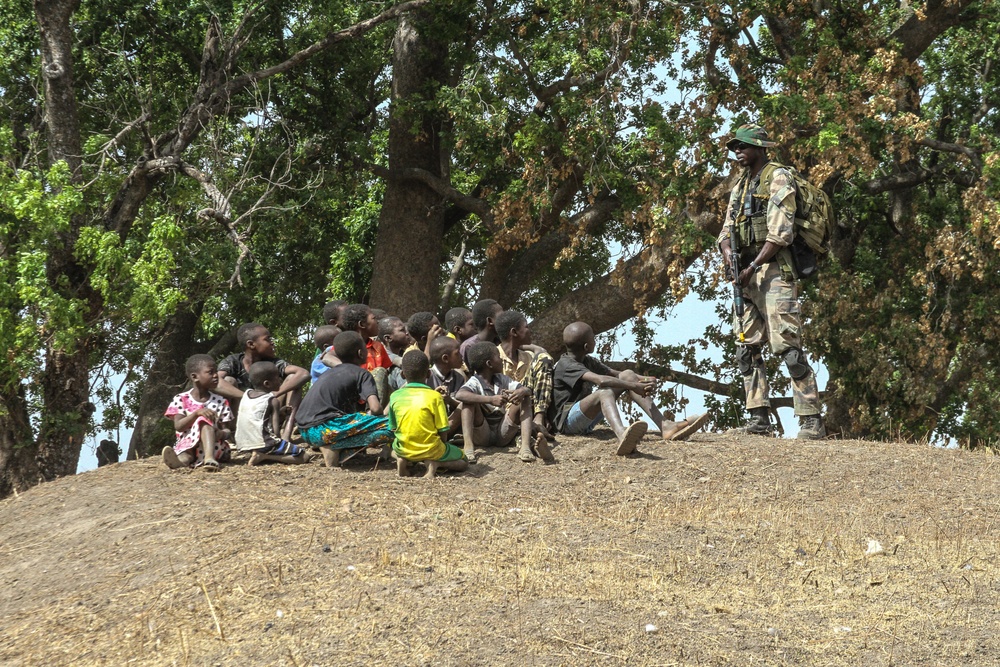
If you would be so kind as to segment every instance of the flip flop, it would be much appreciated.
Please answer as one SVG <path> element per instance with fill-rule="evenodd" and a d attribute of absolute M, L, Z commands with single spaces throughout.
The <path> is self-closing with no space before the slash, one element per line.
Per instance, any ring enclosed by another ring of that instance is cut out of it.
<path fill-rule="evenodd" d="M 708 422 L 710 417 L 708 413 L 703 413 L 689 418 L 682 423 L 685 425 L 668 437 L 663 438 L 667 441 L 682 441 L 686 440 L 692 435 L 700 430 L 704 424 Z"/>
<path fill-rule="evenodd" d="M 213 472 L 218 472 L 221 468 L 220 464 L 217 461 L 212 460 L 208 461 L 204 461 L 195 467 L 202 469 L 206 472 L 215 473 Z"/>
<path fill-rule="evenodd" d="M 638 443 L 645 435 L 648 429 L 648 425 L 642 421 L 638 421 L 631 424 L 623 433 L 621 441 L 617 449 L 616 454 L 620 456 L 625 456 L 634 452 Z"/>

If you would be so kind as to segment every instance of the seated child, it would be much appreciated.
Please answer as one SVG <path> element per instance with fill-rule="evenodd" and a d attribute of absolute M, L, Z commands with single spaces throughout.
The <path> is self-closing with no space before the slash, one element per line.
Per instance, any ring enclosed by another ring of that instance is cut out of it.
<path fill-rule="evenodd" d="M 385 406 L 389 396 L 388 374 L 393 365 L 383 344 L 378 340 L 379 330 L 379 322 L 371 308 L 364 304 L 353 304 L 344 309 L 341 316 L 341 327 L 343 331 L 350 331 L 357 332 L 363 339 L 367 352 L 366 357 L 361 366 L 373 375 L 377 389 L 380 406 Z"/>
<path fill-rule="evenodd" d="M 553 457 L 543 434 L 538 433 L 532 446 L 533 412 L 529 390 L 501 372 L 502 364 L 497 346 L 490 342 L 478 342 L 469 349 L 468 358 L 473 375 L 456 394 L 455 398 L 461 402 L 462 428 L 466 455 L 470 462 L 474 461 L 474 446 L 508 446 L 517 436 L 519 422 L 521 439 L 518 456 L 524 462 L 535 461 L 535 453 L 545 461 L 552 461 Z"/>
<path fill-rule="evenodd" d="M 447 311 L 445 315 L 445 328 L 447 332 L 447 336 L 458 341 L 460 344 L 466 340 L 476 335 L 477 330 L 473 321 L 472 313 L 469 309 L 462 307 L 456 307 Z"/>
<path fill-rule="evenodd" d="M 218 393 L 229 400 L 239 412 L 239 402 L 245 391 L 251 388 L 249 373 L 250 366 L 257 361 L 273 361 L 283 378 L 281 386 L 274 392 L 276 397 L 283 398 L 282 423 L 282 438 L 289 440 L 295 424 L 295 413 L 302 398 L 301 389 L 309 379 L 309 372 L 304 369 L 277 358 L 272 337 L 268 329 L 259 323 L 252 322 L 242 325 L 237 332 L 237 339 L 241 352 L 228 356 L 220 362 Z"/>
<path fill-rule="evenodd" d="M 322 318 L 325 323 L 340 328 L 340 320 L 343 310 L 348 304 L 346 301 L 340 300 L 329 301 L 323 308 L 322 313 Z"/>
<path fill-rule="evenodd" d="M 231 432 L 222 427 L 232 421 L 233 415 L 228 402 L 224 397 L 212 391 L 219 385 L 219 371 L 211 355 L 197 354 L 190 357 L 185 364 L 185 373 L 193 386 L 190 390 L 175 396 L 165 412 L 166 417 L 172 418 L 177 436 L 176 445 L 164 447 L 162 451 L 162 460 L 169 468 L 174 469 L 190 466 L 201 467 L 210 472 L 219 470 L 219 461 L 228 461 L 230 449 L 226 441 Z"/>
<path fill-rule="evenodd" d="M 334 325 L 322 325 L 316 329 L 314 336 L 314 343 L 317 349 L 317 353 L 315 355 L 310 368 L 310 377 L 312 382 L 316 382 L 319 376 L 331 368 L 340 364 L 333 351 L 332 342 L 336 335 L 341 332 L 340 328 Z"/>
<path fill-rule="evenodd" d="M 388 381 L 390 393 L 402 387 L 406 382 L 401 370 L 402 357 L 407 347 L 412 341 L 407 332 L 405 325 L 399 317 L 389 316 L 379 321 L 379 339 L 384 346 L 393 365 L 389 372 Z"/>
<path fill-rule="evenodd" d="M 407 351 L 414 350 L 419 350 L 425 353 L 426 357 L 429 353 L 428 346 L 431 341 L 445 333 L 441 327 L 438 318 L 432 313 L 424 311 L 415 313 L 408 320 L 406 326 L 407 331 L 414 343 L 407 348 Z"/>
<path fill-rule="evenodd" d="M 534 412 L 533 419 L 536 425 L 547 437 L 551 438 L 551 431 L 547 416 L 553 394 L 553 371 L 554 359 L 542 348 L 531 345 L 532 341 L 531 331 L 524 315 L 518 311 L 510 310 L 498 314 L 495 326 L 501 341 L 499 348 L 503 365 L 503 372 L 527 387 L 532 393 Z"/>
<path fill-rule="evenodd" d="M 280 438 L 276 434 L 280 429 L 278 414 L 281 402 L 272 393 L 281 385 L 281 375 L 273 362 L 260 361 L 254 363 L 250 369 L 250 377 L 253 387 L 244 394 L 237 419 L 236 442 L 238 450 L 252 452 L 248 465 L 255 466 L 267 461 L 274 461 L 287 464 L 298 464 L 310 462 L 313 454 Z"/>
<path fill-rule="evenodd" d="M 567 350 L 556 364 L 554 372 L 554 400 L 552 408 L 552 418 L 559 432 L 568 435 L 581 435 L 589 432 L 605 418 L 619 440 L 617 455 L 627 455 L 635 451 L 636 445 L 647 432 L 648 426 L 644 421 L 634 422 L 626 428 L 622 423 L 616 400 L 624 391 L 650 417 L 659 429 L 664 440 L 684 440 L 697 431 L 708 421 L 708 413 L 695 416 L 681 422 L 672 422 L 665 419 L 649 397 L 657 387 L 655 378 L 640 376 L 632 371 L 614 371 L 589 354 L 595 347 L 595 337 L 592 328 L 584 322 L 575 322 L 564 328 L 563 337 Z"/>
<path fill-rule="evenodd" d="M 432 341 L 429 346 L 432 364 L 427 385 L 441 394 L 447 409 L 449 417 L 449 430 L 444 440 L 449 440 L 461 430 L 461 403 L 454 397 L 468 379 L 461 369 L 463 364 L 459 350 L 459 344 L 456 339 L 445 336 L 439 336 Z"/>
<path fill-rule="evenodd" d="M 387 411 L 389 428 L 396 434 L 392 445 L 397 457 L 397 468 L 399 476 L 408 476 L 410 461 L 426 461 L 428 468 L 425 477 L 433 478 L 438 468 L 462 472 L 468 468 L 466 457 L 461 449 L 444 441 L 442 437 L 449 429 L 445 405 L 441 394 L 426 385 L 430 365 L 426 356 L 418 350 L 411 350 L 403 356 L 403 373 L 408 383 L 392 394 Z"/>
<path fill-rule="evenodd" d="M 372 374 L 360 366 L 367 360 L 367 349 L 361 335 L 355 331 L 344 331 L 334 339 L 334 347 L 341 364 L 322 375 L 306 394 L 299 409 L 299 428 L 305 442 L 320 449 L 327 467 L 337 467 L 342 463 L 340 454 L 343 450 L 354 449 L 361 450 L 369 446 L 388 445 L 392 439 L 392 432 L 388 430 L 386 417 L 377 416 L 382 412 Z M 384 454 L 388 456 L 388 449 L 384 447 Z"/>
<path fill-rule="evenodd" d="M 503 310 L 502 306 L 493 299 L 482 299 L 474 304 L 472 309 L 473 323 L 478 332 L 461 343 L 460 352 L 467 368 L 471 371 L 468 359 L 468 349 L 477 342 L 492 342 L 497 344 L 501 342 L 497 336 L 495 325 L 495 320 Z"/>

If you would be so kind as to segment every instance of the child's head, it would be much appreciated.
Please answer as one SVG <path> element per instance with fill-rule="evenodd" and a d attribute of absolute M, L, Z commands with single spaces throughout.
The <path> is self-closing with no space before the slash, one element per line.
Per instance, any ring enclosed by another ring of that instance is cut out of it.
<path fill-rule="evenodd" d="M 323 321 L 327 324 L 336 326 L 340 326 L 340 321 L 343 309 L 349 304 L 345 301 L 341 300 L 336 300 L 328 302 L 323 308 L 322 313 Z"/>
<path fill-rule="evenodd" d="M 457 340 L 446 336 L 439 336 L 430 343 L 430 361 L 434 364 L 441 370 L 445 372 L 449 372 L 454 369 L 462 367 L 462 360 L 460 352 L 460 346 Z"/>
<path fill-rule="evenodd" d="M 583 322 L 578 321 L 566 326 L 563 332 L 563 341 L 569 351 L 576 354 L 588 354 L 594 350 L 595 346 L 595 336 L 591 326 Z"/>
<path fill-rule="evenodd" d="M 415 313 L 409 318 L 406 327 L 409 334 L 418 345 L 424 344 L 431 328 L 435 325 L 440 325 L 437 317 L 432 313 L 424 311 Z"/>
<path fill-rule="evenodd" d="M 375 316 L 370 307 L 364 304 L 353 304 L 346 307 L 341 314 L 341 327 L 344 332 L 353 331 L 359 333 L 365 341 L 378 335 L 378 321 Z"/>
<path fill-rule="evenodd" d="M 252 354 L 253 358 L 264 359 L 272 359 L 276 357 L 273 341 L 269 330 L 261 324 L 254 322 L 242 324 L 237 331 L 237 341 L 241 352 Z"/>
<path fill-rule="evenodd" d="M 501 368 L 501 361 L 498 347 L 493 343 L 489 341 L 482 341 L 472 345 L 468 351 L 468 361 L 472 372 L 482 375 L 490 375 L 499 372 Z"/>
<path fill-rule="evenodd" d="M 390 316 L 388 312 L 380 308 L 372 308 L 372 311 L 376 318 L 376 320 L 380 321 L 385 318 Z"/>
<path fill-rule="evenodd" d="M 316 329 L 314 336 L 314 345 L 321 350 L 325 350 L 332 345 L 334 339 L 341 331 L 340 327 L 333 325 L 322 325 Z"/>
<path fill-rule="evenodd" d="M 497 333 L 503 342 L 511 340 L 519 345 L 531 343 L 531 333 L 527 323 L 526 317 L 521 313 L 513 310 L 509 310 L 501 313 L 496 319 L 495 326 Z"/>
<path fill-rule="evenodd" d="M 428 359 L 422 351 L 416 350 L 412 350 L 403 355 L 401 371 L 407 382 L 420 383 L 426 382 L 428 376 L 430 363 Z"/>
<path fill-rule="evenodd" d="M 445 315 L 445 329 L 456 336 L 459 341 L 464 341 L 476 334 L 476 328 L 473 321 L 472 313 L 469 309 L 462 307 L 457 307 L 449 310 Z"/>
<path fill-rule="evenodd" d="M 185 364 L 185 375 L 191 381 L 192 385 L 202 389 L 212 389 L 218 385 L 218 372 L 215 360 L 210 355 L 204 354 L 196 354 L 189 357 Z"/>
<path fill-rule="evenodd" d="M 379 321 L 379 333 L 378 338 L 386 347 L 398 353 L 406 348 L 411 342 L 406 329 L 405 325 L 400 318 L 393 316 L 389 316 Z"/>
<path fill-rule="evenodd" d="M 254 363 L 250 366 L 249 373 L 249 378 L 252 386 L 255 390 L 268 392 L 277 390 L 280 386 L 282 382 L 282 376 L 276 365 L 272 362 L 268 361 L 259 361 Z"/>
<path fill-rule="evenodd" d="M 357 331 L 343 331 L 335 337 L 333 344 L 336 355 L 343 363 L 348 363 L 356 365 L 362 365 L 367 359 L 367 352 L 365 341 Z"/>
<path fill-rule="evenodd" d="M 478 331 L 482 332 L 490 327 L 494 323 L 496 318 L 503 309 L 498 302 L 492 299 L 482 299 L 474 304 L 472 311 L 473 322 Z"/>

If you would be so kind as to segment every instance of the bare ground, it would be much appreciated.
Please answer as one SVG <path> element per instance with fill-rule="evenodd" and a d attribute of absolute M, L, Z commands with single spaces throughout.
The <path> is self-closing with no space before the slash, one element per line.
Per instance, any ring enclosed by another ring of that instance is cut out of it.
<path fill-rule="evenodd" d="M 988 454 L 937 450 L 918 445 L 839 441 L 819 442 L 698 434 L 691 442 L 664 444 L 647 435 L 637 457 L 615 458 L 610 431 L 593 438 L 563 438 L 555 465 L 521 464 L 509 449 L 489 453 L 467 474 L 428 480 L 400 477 L 371 457 L 357 457 L 341 472 L 319 466 L 229 466 L 217 474 L 167 470 L 152 460 L 124 463 L 52 482 L 0 503 L 0 664 L 7 665 L 911 665 L 991 665 L 1000 660 L 999 497 L 997 458 Z"/>

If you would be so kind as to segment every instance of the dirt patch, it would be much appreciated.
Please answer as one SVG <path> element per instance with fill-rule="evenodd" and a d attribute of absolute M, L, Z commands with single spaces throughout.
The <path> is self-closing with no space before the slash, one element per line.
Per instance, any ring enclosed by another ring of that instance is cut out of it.
<path fill-rule="evenodd" d="M 732 665 L 985 665 L 1000 660 L 998 559 L 1000 498 L 996 457 L 913 445 L 843 441 L 809 442 L 701 434 L 689 442 L 665 444 L 648 435 L 633 458 L 615 458 L 609 431 L 592 438 L 563 438 L 555 465 L 521 464 L 511 449 L 488 453 L 468 474 L 404 480 L 372 457 L 356 457 L 342 472 L 311 466 L 229 466 L 217 474 L 166 470 L 151 460 L 123 463 L 49 483 L 0 503 L 1 665 L 488 665 L 685 664 Z"/>

